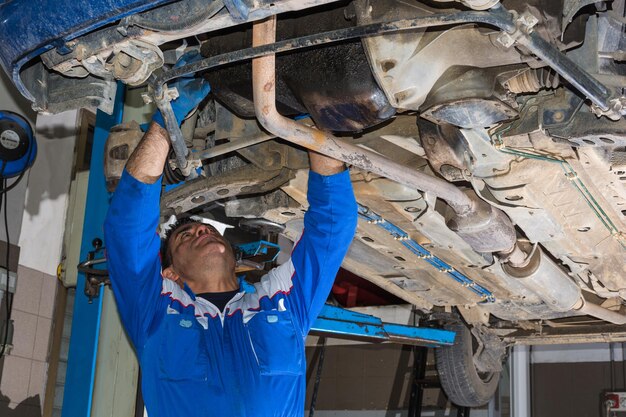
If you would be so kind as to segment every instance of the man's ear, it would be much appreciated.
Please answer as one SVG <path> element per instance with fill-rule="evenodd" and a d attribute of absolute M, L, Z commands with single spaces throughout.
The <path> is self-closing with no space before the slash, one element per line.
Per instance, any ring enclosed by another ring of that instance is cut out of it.
<path fill-rule="evenodd" d="M 162 271 L 162 276 L 175 282 L 182 288 L 184 287 L 184 283 L 180 275 L 176 272 L 172 266 L 168 267 Z"/>

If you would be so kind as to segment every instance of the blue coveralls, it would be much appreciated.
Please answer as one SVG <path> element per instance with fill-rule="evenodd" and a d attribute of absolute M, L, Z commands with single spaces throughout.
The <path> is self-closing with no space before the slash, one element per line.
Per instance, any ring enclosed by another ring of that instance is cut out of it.
<path fill-rule="evenodd" d="M 211 303 L 195 296 L 187 286 L 183 289 L 170 280 L 162 278 L 159 254 L 160 241 L 157 233 L 161 183 L 143 184 L 124 171 L 112 201 L 105 223 L 105 236 L 112 287 L 122 320 L 135 348 L 142 369 L 142 393 L 150 417 L 302 416 L 304 412 L 305 370 L 304 339 L 328 296 L 336 274 L 355 232 L 357 211 L 348 171 L 330 176 L 322 176 L 310 171 L 308 187 L 309 208 L 304 219 L 304 230 L 292 253 L 290 261 L 272 270 L 251 290 L 240 291 L 227 305 L 222 313 Z"/>

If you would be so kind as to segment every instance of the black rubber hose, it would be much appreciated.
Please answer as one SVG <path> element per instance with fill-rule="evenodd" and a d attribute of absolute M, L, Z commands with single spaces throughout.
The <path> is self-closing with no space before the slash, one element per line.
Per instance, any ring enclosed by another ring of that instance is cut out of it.
<path fill-rule="evenodd" d="M 210 18 L 220 11 L 224 7 L 223 0 L 213 0 L 210 5 L 206 6 L 207 0 L 189 0 L 183 3 L 177 2 L 163 6 L 162 7 L 129 17 L 127 21 L 127 25 L 135 25 L 149 30 L 165 32 L 177 31 L 182 30 L 200 23 Z M 188 9 L 183 12 L 179 11 L 183 4 Z M 172 20 L 174 16 L 178 20 Z"/>
<path fill-rule="evenodd" d="M 318 361 L 316 376 L 313 390 L 310 408 L 309 413 L 309 417 L 314 417 L 315 410 L 320 383 L 324 360 L 326 345 L 326 337 L 320 337 L 321 344 L 320 355 Z"/>

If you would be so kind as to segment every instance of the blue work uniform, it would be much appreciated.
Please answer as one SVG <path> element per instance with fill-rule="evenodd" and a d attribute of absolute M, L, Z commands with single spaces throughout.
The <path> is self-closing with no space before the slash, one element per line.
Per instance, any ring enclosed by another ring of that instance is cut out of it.
<path fill-rule="evenodd" d="M 143 184 L 124 171 L 111 204 L 105 223 L 105 236 L 110 277 L 121 318 L 136 350 L 142 372 L 142 394 L 150 417 L 302 416 L 304 412 L 305 384 L 305 358 L 304 343 L 307 333 L 321 310 L 354 234 L 357 220 L 357 210 L 348 171 L 330 176 L 309 172 L 308 191 L 309 208 L 304 218 L 304 229 L 287 262 L 272 270 L 258 283 L 238 292 L 227 304 L 223 312 L 210 302 L 198 297 L 186 286 L 182 289 L 174 282 L 161 276 L 160 241 L 157 232 L 161 183 Z"/>

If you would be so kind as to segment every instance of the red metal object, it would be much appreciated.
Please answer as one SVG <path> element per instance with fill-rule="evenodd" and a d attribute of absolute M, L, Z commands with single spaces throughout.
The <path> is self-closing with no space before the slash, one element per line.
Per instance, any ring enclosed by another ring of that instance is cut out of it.
<path fill-rule="evenodd" d="M 346 270 L 341 269 L 338 274 L 332 289 L 332 293 L 336 300 L 343 306 L 348 308 L 353 307 L 374 306 L 400 304 L 406 304 L 405 301 L 383 290 L 379 287 L 368 281 Z"/>

